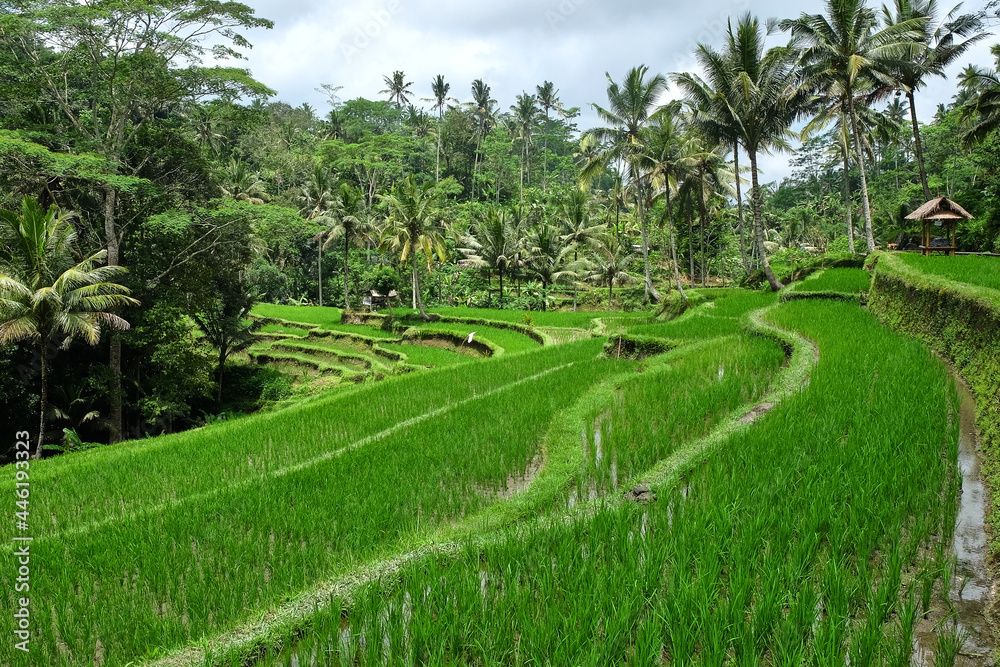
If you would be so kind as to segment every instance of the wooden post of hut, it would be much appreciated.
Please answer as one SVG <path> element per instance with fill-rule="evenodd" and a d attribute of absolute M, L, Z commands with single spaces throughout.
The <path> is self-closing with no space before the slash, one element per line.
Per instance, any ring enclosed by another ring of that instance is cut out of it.
<path fill-rule="evenodd" d="M 974 218 L 963 207 L 945 197 L 939 197 L 928 202 L 906 217 L 907 220 L 920 220 L 923 224 L 920 247 L 923 256 L 928 256 L 935 252 L 942 252 L 954 256 L 957 249 L 957 241 L 956 236 L 958 220 Z M 935 226 L 941 226 L 942 235 L 938 236 L 932 233 Z"/>

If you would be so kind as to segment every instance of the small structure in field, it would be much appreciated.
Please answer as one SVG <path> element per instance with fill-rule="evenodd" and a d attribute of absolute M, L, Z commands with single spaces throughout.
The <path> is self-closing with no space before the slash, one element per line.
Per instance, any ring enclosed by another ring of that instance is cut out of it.
<path fill-rule="evenodd" d="M 972 219 L 973 216 L 958 204 L 945 197 L 939 197 L 928 202 L 906 217 L 907 220 L 921 220 L 923 225 L 920 247 L 923 256 L 928 256 L 934 252 L 943 252 L 953 256 L 957 248 L 956 241 L 956 231 L 959 220 Z M 934 227 L 940 227 L 942 235 L 932 234 Z"/>
<path fill-rule="evenodd" d="M 391 300 L 399 297 L 396 290 L 391 290 L 388 295 L 381 294 L 375 290 L 371 290 L 368 296 L 363 297 L 363 305 L 370 307 L 371 311 L 377 311 L 377 309 L 386 305 L 391 306 Z"/>

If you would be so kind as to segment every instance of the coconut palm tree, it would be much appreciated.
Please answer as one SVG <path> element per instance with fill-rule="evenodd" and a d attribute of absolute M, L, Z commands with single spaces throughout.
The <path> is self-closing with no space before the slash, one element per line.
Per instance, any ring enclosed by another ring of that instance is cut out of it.
<path fill-rule="evenodd" d="M 525 175 L 525 168 L 528 163 L 528 149 L 531 143 L 533 131 L 536 127 L 541 113 L 537 105 L 535 96 L 522 93 L 516 97 L 516 104 L 509 107 L 513 115 L 514 127 L 514 136 L 521 142 L 520 163 L 520 201 L 523 202 L 523 195 Z"/>
<path fill-rule="evenodd" d="M 572 189 L 561 207 L 563 226 L 563 240 L 573 248 L 573 263 L 579 262 L 579 250 L 594 248 L 605 233 L 605 227 L 600 223 L 593 222 L 590 215 L 591 203 L 590 198 L 587 193 L 579 189 Z M 577 281 L 573 280 L 573 311 L 577 311 Z"/>
<path fill-rule="evenodd" d="M 920 41 L 926 20 L 922 17 L 909 19 L 880 29 L 876 13 L 866 5 L 865 0 L 825 0 L 826 14 L 802 14 L 798 19 L 781 21 L 782 30 L 791 30 L 792 36 L 802 40 L 806 47 L 802 54 L 806 82 L 818 89 L 836 88 L 844 96 L 860 177 L 866 241 L 868 252 L 874 251 L 875 245 L 862 139 L 856 103 L 856 90 L 860 81 L 867 79 L 890 89 L 899 85 L 893 75 L 906 67 L 906 61 L 914 59 L 921 52 Z"/>
<path fill-rule="evenodd" d="M 687 297 L 681 284 L 674 231 L 673 195 L 686 178 L 690 165 L 683 152 L 683 147 L 687 146 L 684 123 L 675 106 L 669 106 L 658 114 L 655 122 L 649 129 L 644 159 L 648 161 L 651 182 L 656 198 L 662 198 L 665 203 L 661 226 L 667 225 L 673 270 L 676 284 L 682 299 L 686 301 Z"/>
<path fill-rule="evenodd" d="M 494 205 L 487 208 L 483 214 L 478 215 L 474 221 L 472 230 L 465 238 L 466 247 L 459 250 L 466 258 L 462 265 L 472 268 L 484 268 L 491 272 L 496 270 L 499 280 L 499 307 L 503 309 L 503 279 L 516 265 L 520 245 L 514 233 L 506 212 L 501 207 Z"/>
<path fill-rule="evenodd" d="M 383 240 L 384 247 L 397 254 L 401 263 L 410 267 L 413 292 L 413 302 L 424 320 L 431 320 L 423 308 L 417 260 L 417 254 L 422 253 L 428 266 L 432 264 L 435 254 L 442 263 L 446 260 L 445 240 L 441 228 L 442 218 L 440 193 L 431 182 L 420 186 L 411 174 L 389 194 L 379 196 L 388 211 L 387 226 Z"/>
<path fill-rule="evenodd" d="M 892 74 L 900 89 L 907 97 L 914 140 L 914 151 L 918 167 L 925 200 L 932 199 L 925 168 L 921 138 L 916 114 L 915 93 L 926 85 L 927 79 L 933 76 L 944 77 L 946 68 L 967 52 L 970 47 L 988 36 L 983 31 L 983 18 L 981 14 L 958 14 L 961 5 L 956 6 L 938 21 L 938 4 L 936 0 L 894 0 L 892 7 L 883 5 L 883 25 L 887 27 L 900 24 L 911 19 L 922 19 L 926 21 L 919 43 L 922 48 L 915 53 L 915 57 L 903 60 L 899 69 Z"/>
<path fill-rule="evenodd" d="M 704 286 L 707 281 L 706 242 L 706 233 L 708 222 L 708 204 L 715 196 L 732 194 L 733 190 L 732 183 L 734 175 L 726 160 L 728 145 L 694 133 L 688 138 L 685 159 L 688 169 L 681 187 L 682 196 L 687 194 L 695 204 L 698 212 L 700 239 L 700 262 L 701 282 Z"/>
<path fill-rule="evenodd" d="M 570 277 L 569 256 L 573 249 L 571 245 L 567 243 L 556 226 L 546 223 L 540 223 L 533 227 L 525 240 L 526 252 L 526 258 L 525 267 L 528 274 L 540 282 L 543 293 L 547 291 L 548 287 Z M 543 310 L 547 309 L 543 300 Z"/>
<path fill-rule="evenodd" d="M 333 177 L 327 170 L 317 164 L 314 168 L 311 177 L 301 189 L 300 193 L 297 197 L 300 205 L 299 213 L 308 220 L 321 222 L 333 198 Z M 314 239 L 318 244 L 318 305 L 323 307 L 322 268 L 322 255 L 325 247 L 321 242 L 324 233 L 320 232 Z"/>
<path fill-rule="evenodd" d="M 642 239 L 642 253 L 645 277 L 645 291 L 647 299 L 660 300 L 660 295 L 653 285 L 650 273 L 648 229 L 643 199 L 640 194 L 643 188 L 642 181 L 645 175 L 641 170 L 641 160 L 643 141 L 643 129 L 659 107 L 659 98 L 667 88 L 667 79 L 658 73 L 647 79 L 648 68 L 644 65 L 630 69 L 620 85 L 607 74 L 608 109 L 594 104 L 594 109 L 606 127 L 589 130 L 584 136 L 593 136 L 605 146 L 602 159 L 591 162 L 581 171 L 580 178 L 582 184 L 590 184 L 602 175 L 609 164 L 616 162 L 622 165 L 633 187 L 633 192 L 640 196 L 636 201 Z"/>
<path fill-rule="evenodd" d="M 73 340 L 78 338 L 91 345 L 98 344 L 103 327 L 124 331 L 129 328 L 129 323 L 112 311 L 124 306 L 138 304 L 125 287 L 109 281 L 125 272 L 123 267 L 104 265 L 106 249 L 91 255 L 78 262 L 72 256 L 77 237 L 71 221 L 73 213 L 61 213 L 54 204 L 46 211 L 32 198 L 24 198 L 20 211 L 0 210 L 0 345 L 30 340 L 37 348 L 40 373 L 39 437 L 34 457 L 40 459 L 44 442 L 46 414 L 48 410 L 48 365 L 47 348 L 58 341 L 65 350 Z"/>
<path fill-rule="evenodd" d="M 547 166 L 548 158 L 547 141 L 549 130 L 549 112 L 552 110 L 559 110 L 562 106 L 561 102 L 558 97 L 559 90 L 555 89 L 553 83 L 545 80 L 543 84 L 536 86 L 536 96 L 538 103 L 544 114 L 545 124 L 545 128 L 543 138 L 543 190 L 547 192 Z"/>
<path fill-rule="evenodd" d="M 491 98 L 491 87 L 481 79 L 477 79 L 472 82 L 471 90 L 473 101 L 469 106 L 476 123 L 476 144 L 471 197 L 475 200 L 475 184 L 482 144 L 484 138 L 496 124 L 496 109 L 497 101 Z"/>
<path fill-rule="evenodd" d="M 960 81 L 966 101 L 962 106 L 963 118 L 972 124 L 963 136 L 963 144 L 968 147 L 985 140 L 987 136 L 1000 126 L 1000 45 L 995 45 L 990 49 L 996 60 L 996 69 L 986 69 L 970 65 L 963 73 Z"/>
<path fill-rule="evenodd" d="M 440 182 L 440 158 L 442 142 L 442 136 L 443 114 L 446 104 L 449 99 L 448 94 L 450 90 L 450 84 L 446 83 L 443 76 L 439 74 L 432 81 L 432 90 L 434 107 L 438 112 L 438 125 L 437 138 L 436 161 L 435 182 Z"/>
<path fill-rule="evenodd" d="M 395 102 L 400 109 L 409 103 L 409 98 L 414 95 L 409 89 L 413 82 L 406 82 L 404 72 L 395 70 L 391 76 L 383 76 L 384 82 L 387 88 L 378 92 L 381 94 L 387 94 L 390 102 Z"/>
<path fill-rule="evenodd" d="M 747 13 L 739 18 L 735 32 L 729 23 L 724 49 L 720 53 L 708 45 L 699 45 L 696 55 L 699 64 L 705 72 L 705 82 L 716 94 L 707 112 L 699 117 L 698 122 L 702 127 L 719 126 L 709 131 L 711 136 L 735 137 L 747 154 L 750 165 L 755 242 L 760 254 L 761 268 L 772 289 L 776 291 L 784 287 L 772 271 L 765 251 L 761 188 L 758 179 L 758 153 L 787 149 L 791 124 L 809 108 L 813 98 L 803 88 L 795 85 L 796 79 L 797 52 L 794 43 L 765 50 L 766 31 L 757 18 Z M 680 82 L 687 95 L 697 99 L 700 92 Z"/>
<path fill-rule="evenodd" d="M 364 214 L 363 194 L 359 188 L 348 183 L 343 183 L 333 193 L 329 206 L 325 212 L 322 221 L 330 225 L 321 248 L 324 250 L 342 238 L 344 251 L 344 265 L 343 269 L 345 310 L 350 310 L 349 293 L 349 261 L 350 245 L 367 236 L 371 230 L 370 225 Z"/>
<path fill-rule="evenodd" d="M 635 259 L 630 246 L 621 242 L 617 237 L 608 235 L 598 246 L 588 262 L 587 266 L 583 271 L 585 280 L 600 286 L 606 286 L 609 290 L 609 309 L 613 309 L 613 287 L 628 284 L 634 281 L 634 277 L 630 271 Z"/>

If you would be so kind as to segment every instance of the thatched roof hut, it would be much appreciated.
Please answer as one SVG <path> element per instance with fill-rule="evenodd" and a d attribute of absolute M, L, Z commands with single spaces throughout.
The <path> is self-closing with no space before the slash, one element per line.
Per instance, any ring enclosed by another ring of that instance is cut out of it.
<path fill-rule="evenodd" d="M 965 209 L 958 204 L 945 197 L 940 197 L 929 201 L 910 214 L 905 217 L 909 220 L 919 220 L 923 222 L 922 240 L 920 247 L 923 255 L 927 256 L 934 252 L 945 252 L 950 255 L 954 255 L 957 248 L 956 243 L 956 233 L 958 221 L 973 218 Z M 932 233 L 935 226 L 942 228 L 943 235 L 939 237 Z"/>

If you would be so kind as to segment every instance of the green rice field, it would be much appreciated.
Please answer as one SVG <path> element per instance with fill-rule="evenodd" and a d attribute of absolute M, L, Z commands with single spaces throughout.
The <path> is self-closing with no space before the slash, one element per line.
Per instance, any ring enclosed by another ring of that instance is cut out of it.
<path fill-rule="evenodd" d="M 1000 291 L 1000 257 L 976 256 L 948 256 L 936 255 L 924 257 L 916 253 L 897 253 L 892 256 L 899 258 L 909 266 L 923 273 L 942 276 L 958 282 L 987 288 Z"/>
<path fill-rule="evenodd" d="M 794 286 L 796 292 L 826 292 L 850 294 L 869 291 L 872 276 L 865 269 L 851 268 L 834 268 L 824 270 L 816 276 L 802 281 Z"/>
<path fill-rule="evenodd" d="M 272 410 L 179 433 L 32 462 L 32 586 L 34 627 L 38 634 L 29 659 L 0 642 L 0 665 L 200 665 L 908 665 L 917 621 L 952 575 L 950 546 L 959 498 L 957 394 L 947 370 L 920 342 L 890 332 L 854 301 L 802 300 L 779 303 L 776 294 L 723 289 L 672 321 L 656 321 L 651 314 L 531 313 L 535 324 L 567 335 L 547 337 L 544 345 L 517 330 L 489 326 L 485 321 L 520 323 L 520 312 L 443 309 L 441 314 L 476 322 L 430 322 L 406 334 L 341 323 L 339 309 L 259 306 L 254 314 L 287 322 L 268 325 L 249 357 L 314 365 L 342 380 L 336 391 L 317 391 Z M 463 337 L 473 330 L 503 353 L 481 359 L 450 348 L 412 344 L 437 332 Z M 602 353 L 608 335 L 664 339 L 664 352 L 637 361 Z M 858 270 L 831 270 L 807 282 L 819 291 L 866 290 Z M 13 476 L 0 479 L 0 494 L 14 495 Z M 9 567 L 0 576 L 6 591 L 14 590 Z M 354 385 L 350 375 L 381 379 Z"/>

